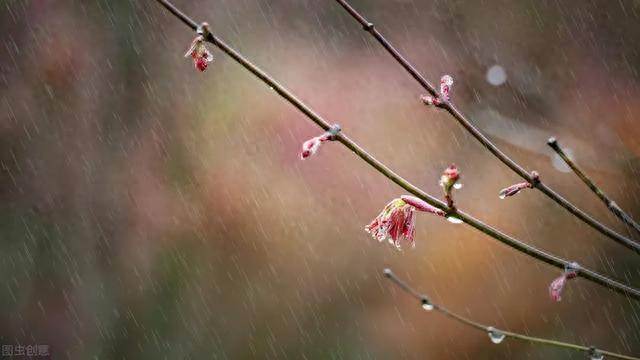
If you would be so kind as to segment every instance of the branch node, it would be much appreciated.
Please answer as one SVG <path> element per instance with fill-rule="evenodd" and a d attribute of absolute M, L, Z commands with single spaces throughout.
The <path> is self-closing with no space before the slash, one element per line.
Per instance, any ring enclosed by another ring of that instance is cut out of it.
<path fill-rule="evenodd" d="M 573 261 L 565 265 L 565 273 L 569 274 L 571 277 L 575 277 L 580 272 L 581 268 L 581 267 L 578 262 Z"/>
<path fill-rule="evenodd" d="M 534 187 L 540 183 L 540 176 L 538 172 L 536 171 L 532 171 L 531 173 L 531 177 L 530 182 L 533 188 Z"/>
<path fill-rule="evenodd" d="M 338 135 L 341 131 L 341 127 L 340 125 L 336 123 L 331 126 L 327 132 L 328 136 L 328 140 L 333 141 L 335 141 Z"/>
<path fill-rule="evenodd" d="M 211 33 L 209 30 L 209 23 L 205 21 L 204 21 L 199 24 L 197 30 L 196 28 L 196 32 L 198 35 L 202 35 L 205 39 L 208 39 L 211 34 Z"/>
<path fill-rule="evenodd" d="M 373 30 L 374 28 L 374 24 L 370 22 L 368 22 L 362 26 L 365 31 L 369 31 L 369 32 Z"/>

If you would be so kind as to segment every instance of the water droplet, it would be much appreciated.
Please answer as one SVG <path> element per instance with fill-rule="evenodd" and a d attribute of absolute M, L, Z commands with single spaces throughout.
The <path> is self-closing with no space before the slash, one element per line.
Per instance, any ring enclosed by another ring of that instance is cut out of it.
<path fill-rule="evenodd" d="M 456 189 L 461 189 L 463 186 L 463 184 L 457 183 L 453 185 L 453 188 Z"/>
<path fill-rule="evenodd" d="M 506 335 L 492 327 L 489 327 L 487 330 L 491 341 L 495 344 L 499 344 L 505 339 Z"/>
<path fill-rule="evenodd" d="M 463 222 L 460 218 L 453 216 L 447 216 L 446 218 L 450 223 L 457 224 L 463 223 Z"/>
<path fill-rule="evenodd" d="M 421 301 L 423 310 L 430 311 L 434 309 L 433 303 L 432 305 L 429 300 L 425 298 L 424 297 Z"/>
<path fill-rule="evenodd" d="M 501 199 L 505 199 L 506 198 L 506 194 L 499 194 L 499 198 Z"/>
<path fill-rule="evenodd" d="M 588 354 L 590 360 L 603 360 L 604 358 L 604 354 L 603 354 L 598 350 L 594 347 L 590 347 Z"/>

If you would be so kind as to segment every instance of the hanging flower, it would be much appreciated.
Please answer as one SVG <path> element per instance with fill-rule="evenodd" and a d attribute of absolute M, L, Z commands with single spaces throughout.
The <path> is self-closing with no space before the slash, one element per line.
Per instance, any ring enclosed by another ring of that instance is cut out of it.
<path fill-rule="evenodd" d="M 415 242 L 414 238 L 415 232 L 415 211 L 428 212 L 440 216 L 446 216 L 443 211 L 432 206 L 420 199 L 413 196 L 404 195 L 389 202 L 382 211 L 370 224 L 365 227 L 365 231 L 371 234 L 373 238 L 381 242 L 386 239 L 399 250 L 403 241 L 415 247 Z"/>
<path fill-rule="evenodd" d="M 533 188 L 533 182 L 539 181 L 539 174 L 535 171 L 531 172 L 532 178 L 532 182 L 524 182 L 515 184 L 503 189 L 499 193 L 499 198 L 502 199 L 513 196 L 522 191 L 520 190 Z"/>
<path fill-rule="evenodd" d="M 549 294 L 552 300 L 557 302 L 561 301 L 561 295 L 564 288 L 568 279 L 572 279 L 578 276 L 579 266 L 575 261 L 566 266 L 564 271 L 561 276 L 558 277 L 552 281 L 549 287 Z"/>
<path fill-rule="evenodd" d="M 185 57 L 190 57 L 193 59 L 195 68 L 203 72 L 207 69 L 209 62 L 213 61 L 213 57 L 206 47 L 203 35 L 198 35 L 193 39 L 191 46 L 187 52 L 186 51 Z"/>
<path fill-rule="evenodd" d="M 460 179 L 460 174 L 458 169 L 455 164 L 451 164 L 450 166 L 445 169 L 441 177 L 439 184 L 443 189 L 445 194 L 445 198 L 449 207 L 453 207 L 452 189 L 458 189 L 462 187 L 462 185 L 456 182 Z"/>
<path fill-rule="evenodd" d="M 323 142 L 335 140 L 336 136 L 341 130 L 340 125 L 334 124 L 330 129 L 321 135 L 312 138 L 306 141 L 302 145 L 302 150 L 300 154 L 301 159 L 305 159 L 315 154 L 318 150 L 320 146 Z"/>
<path fill-rule="evenodd" d="M 419 98 L 427 105 L 432 105 L 439 106 L 446 102 L 450 100 L 451 91 L 453 83 L 453 78 L 449 75 L 443 75 L 440 80 L 440 92 L 437 96 L 427 95 L 423 95 Z"/>

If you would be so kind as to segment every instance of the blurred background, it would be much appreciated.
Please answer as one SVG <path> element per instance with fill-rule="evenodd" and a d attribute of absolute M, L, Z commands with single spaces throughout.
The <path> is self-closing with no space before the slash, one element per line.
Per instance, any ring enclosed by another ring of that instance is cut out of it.
<path fill-rule="evenodd" d="M 326 143 L 311 160 L 299 160 L 300 143 L 322 132 L 299 112 L 221 52 L 210 46 L 216 60 L 201 74 L 183 56 L 195 34 L 153 1 L 95 1 L 5 0 L 0 3 L 2 42 L 0 49 L 0 343 L 5 344 L 47 344 L 54 359 L 277 359 L 583 359 L 586 355 L 509 340 L 493 345 L 486 334 L 461 326 L 434 312 L 428 312 L 380 276 L 386 266 L 438 303 L 481 322 L 514 331 L 640 355 L 640 303 L 580 279 L 570 281 L 560 303 L 550 301 L 546 288 L 560 271 L 537 262 L 468 227 L 419 213 L 415 247 L 400 251 L 372 239 L 362 230 L 388 201 L 404 192 L 339 144 Z M 621 2 L 352 0 L 356 6 L 435 84 L 444 73 L 454 76 L 453 100 L 502 149 L 576 204 L 624 235 L 632 235 L 547 148 L 546 139 L 553 135 L 621 207 L 640 219 L 640 52 L 640 1 Z M 198 21 L 209 21 L 214 32 L 253 61 L 402 176 L 439 197 L 438 176 L 452 161 L 461 168 L 464 187 L 456 192 L 458 206 L 519 239 L 640 287 L 640 258 L 587 226 L 536 191 L 529 191 L 503 201 L 496 195 L 502 187 L 521 181 L 478 144 L 447 113 L 423 106 L 418 99 L 423 90 L 332 0 L 175 0 L 175 4 Z"/>

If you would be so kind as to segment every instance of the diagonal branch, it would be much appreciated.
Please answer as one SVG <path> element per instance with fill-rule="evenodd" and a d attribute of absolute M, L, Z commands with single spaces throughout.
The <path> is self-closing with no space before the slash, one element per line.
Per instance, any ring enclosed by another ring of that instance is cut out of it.
<path fill-rule="evenodd" d="M 560 269 L 564 269 L 571 266 L 571 262 L 534 247 L 503 233 L 498 230 L 467 214 L 454 208 L 448 208 L 445 203 L 421 190 L 394 172 L 366 151 L 342 132 L 336 134 L 335 139 L 341 143 L 383 175 L 407 191 L 434 206 L 444 211 L 450 216 L 457 217 L 467 224 L 520 252 Z M 213 44 L 269 86 L 283 98 L 296 107 L 312 121 L 327 132 L 331 127 L 329 123 L 271 77 L 219 38 L 209 32 L 206 37 L 207 41 Z M 640 300 L 640 290 L 626 285 L 591 270 L 582 267 L 578 273 L 580 277 L 624 295 Z M 199 25 L 179 10 L 167 0 L 155 0 L 195 31 Z"/>
<path fill-rule="evenodd" d="M 564 208 L 576 217 L 608 237 L 634 251 L 640 254 L 640 244 L 612 230 L 574 205 L 538 179 L 534 179 L 525 169 L 504 153 L 472 124 L 470 120 L 463 114 L 449 101 L 443 101 L 440 107 L 445 109 L 477 140 L 497 158 L 514 172 L 548 197 Z M 350 15 L 362 25 L 364 30 L 373 36 L 406 71 L 427 91 L 434 97 L 438 96 L 436 89 L 416 69 L 375 27 L 345 0 L 336 0 Z"/>
<path fill-rule="evenodd" d="M 627 213 L 620 208 L 615 201 L 612 200 L 583 172 L 574 161 L 570 159 L 560 146 L 555 137 L 551 137 L 547 142 L 548 144 L 561 158 L 582 181 L 597 195 L 612 213 L 627 225 L 631 227 L 640 234 L 640 225 Z"/>
<path fill-rule="evenodd" d="M 590 355 L 590 359 L 595 359 L 598 354 L 614 358 L 623 359 L 640 360 L 640 358 L 616 353 L 591 347 L 549 339 L 534 337 L 514 332 L 499 329 L 479 323 L 447 309 L 442 306 L 435 304 L 425 295 L 418 292 L 412 288 L 405 282 L 399 278 L 389 269 L 385 269 L 383 274 L 387 278 L 404 291 L 418 300 L 423 308 L 428 311 L 435 310 L 456 321 L 464 325 L 487 333 L 493 342 L 498 343 L 502 342 L 506 338 L 512 338 L 518 340 L 532 343 L 552 346 L 576 351 L 585 352 Z"/>

